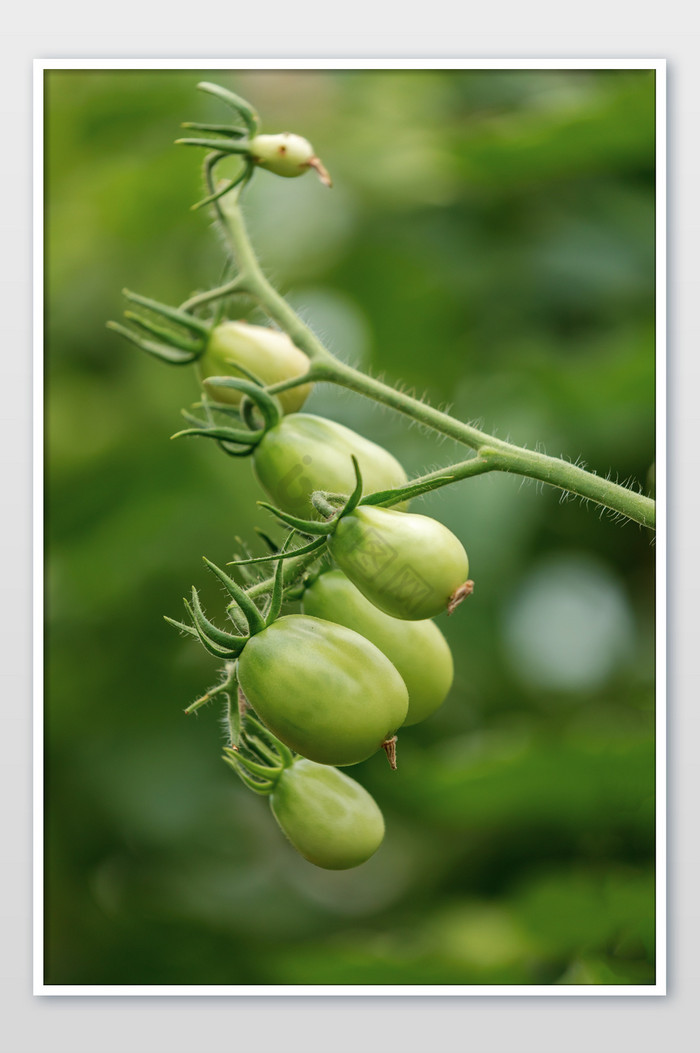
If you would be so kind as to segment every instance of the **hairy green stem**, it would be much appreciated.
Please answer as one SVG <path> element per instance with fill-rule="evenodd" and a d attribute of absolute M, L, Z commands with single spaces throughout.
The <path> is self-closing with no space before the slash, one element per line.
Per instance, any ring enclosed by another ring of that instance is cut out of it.
<path fill-rule="evenodd" d="M 390 507 L 403 501 L 420 496 L 453 482 L 478 475 L 492 470 L 492 466 L 483 458 L 477 455 L 466 460 L 426 474 L 409 481 L 405 486 L 386 491 L 374 492 L 361 500 L 359 504 L 385 507 Z"/>
<path fill-rule="evenodd" d="M 235 662 L 225 664 L 225 673 L 223 681 L 214 687 L 209 689 L 206 693 L 184 710 L 187 715 L 195 712 L 213 698 L 224 692 L 229 692 L 236 685 L 237 681 L 236 667 Z"/>
<path fill-rule="evenodd" d="M 320 549 L 298 557 L 292 557 L 285 561 L 283 569 L 283 587 L 286 589 L 297 583 L 304 573 L 323 553 L 324 549 Z M 253 585 L 246 590 L 248 595 L 254 599 L 270 592 L 274 585 L 274 575 Z"/>
<path fill-rule="evenodd" d="M 244 294 L 247 292 L 240 275 L 224 285 L 212 290 L 208 290 L 194 295 L 185 301 L 180 305 L 179 310 L 191 312 L 196 308 L 208 303 L 213 302 L 235 293 Z"/>
<path fill-rule="evenodd" d="M 213 206 L 234 257 L 238 265 L 241 282 L 252 296 L 257 299 L 269 317 L 285 331 L 296 345 L 307 354 L 312 363 L 311 372 L 316 380 L 321 378 L 321 370 L 316 368 L 317 362 L 332 365 L 336 363 L 335 359 L 315 335 L 271 284 L 264 274 L 248 236 L 238 201 L 238 196 L 231 195 L 224 211 L 219 201 L 213 202 Z M 211 175 L 207 175 L 208 188 L 213 191 L 214 185 Z"/>
<path fill-rule="evenodd" d="M 453 439 L 474 449 L 484 466 L 483 471 L 496 470 L 533 478 L 592 501 L 650 528 L 655 527 L 655 502 L 642 494 L 585 470 L 567 461 L 517 446 L 483 432 L 348 366 L 334 361 L 330 370 L 324 364 L 323 379 L 329 380 L 372 398 Z M 452 468 L 446 468 L 440 474 L 445 475 L 452 472 Z"/>
<path fill-rule="evenodd" d="M 477 455 L 478 471 L 473 459 L 462 464 L 463 474 L 454 476 L 454 468 L 446 468 L 438 473 L 431 473 L 434 480 L 443 477 L 437 485 L 445 485 L 448 474 L 457 478 L 494 470 L 520 475 L 538 480 L 598 504 L 647 527 L 655 527 L 655 503 L 652 499 L 561 459 L 523 448 L 494 437 L 337 360 L 271 284 L 263 273 L 249 239 L 238 201 L 229 199 L 226 211 L 215 201 L 214 206 L 239 268 L 242 282 L 267 313 L 309 357 L 312 365 L 302 381 L 321 380 L 337 384 L 388 406 L 427 427 L 475 450 Z"/>

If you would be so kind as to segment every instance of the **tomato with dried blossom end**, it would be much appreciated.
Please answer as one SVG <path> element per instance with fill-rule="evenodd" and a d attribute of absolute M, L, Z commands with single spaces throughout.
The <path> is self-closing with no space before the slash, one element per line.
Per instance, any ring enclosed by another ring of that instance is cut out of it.
<path fill-rule="evenodd" d="M 338 566 L 367 599 L 385 613 L 400 619 L 415 620 L 430 618 L 444 611 L 453 609 L 462 591 L 470 587 L 468 557 L 460 541 L 447 527 L 430 517 L 378 507 L 361 505 L 339 520 L 329 543 L 330 551 Z"/>
<path fill-rule="evenodd" d="M 344 766 L 365 760 L 380 748 L 404 722 L 408 709 L 408 693 L 402 678 L 387 657 L 373 644 L 358 633 L 339 625 L 307 615 L 293 614 L 279 618 L 247 641 L 238 662 L 238 676 L 242 690 L 258 716 L 279 739 L 294 751 L 321 764 Z"/>
<path fill-rule="evenodd" d="M 249 154 L 256 165 L 277 175 L 289 178 L 297 177 L 314 168 L 322 182 L 327 186 L 331 186 L 332 182 L 329 174 L 317 156 L 310 142 L 297 134 L 286 132 L 274 134 L 258 134 L 249 142 Z"/>

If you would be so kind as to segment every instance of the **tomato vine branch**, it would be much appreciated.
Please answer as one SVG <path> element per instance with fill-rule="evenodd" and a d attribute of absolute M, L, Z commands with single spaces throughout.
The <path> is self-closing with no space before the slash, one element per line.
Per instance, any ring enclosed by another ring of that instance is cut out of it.
<path fill-rule="evenodd" d="M 595 503 L 649 528 L 655 528 L 655 501 L 643 494 L 586 470 L 568 461 L 515 445 L 481 431 L 336 359 L 267 279 L 259 263 L 249 238 L 241 210 L 239 193 L 228 196 L 225 211 L 218 199 L 211 202 L 239 269 L 236 290 L 245 289 L 272 319 L 310 359 L 310 369 L 304 376 L 268 388 L 273 393 L 313 380 L 333 383 L 368 397 L 410 417 L 421 424 L 474 450 L 477 456 L 459 466 L 449 467 L 415 482 L 435 483 L 424 491 L 457 479 L 490 471 L 501 471 L 535 479 Z M 210 193 L 216 193 L 211 168 L 204 166 Z M 233 290 L 230 284 L 218 292 L 223 295 Z"/>

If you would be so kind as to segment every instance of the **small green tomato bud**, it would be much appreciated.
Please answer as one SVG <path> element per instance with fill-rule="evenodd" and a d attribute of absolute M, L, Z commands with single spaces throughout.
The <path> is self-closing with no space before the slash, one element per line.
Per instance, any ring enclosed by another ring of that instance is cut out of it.
<path fill-rule="evenodd" d="M 238 406 L 242 399 L 241 393 L 229 388 L 209 384 L 206 378 L 214 376 L 246 376 L 237 366 L 242 366 L 256 376 L 267 386 L 305 374 L 309 367 L 309 359 L 292 341 L 287 334 L 269 327 L 253 325 L 243 321 L 225 321 L 211 331 L 205 352 L 199 362 L 204 389 L 216 401 Z M 311 391 L 312 384 L 304 384 L 280 393 L 277 397 L 284 413 L 296 412 L 301 407 Z"/>
<path fill-rule="evenodd" d="M 303 137 L 290 133 L 281 133 L 274 135 L 258 135 L 251 140 L 249 146 L 250 154 L 255 163 L 261 167 L 283 177 L 296 177 L 303 174 L 310 168 L 314 168 L 325 185 L 332 186 L 329 174 L 315 153 L 311 144 Z"/>

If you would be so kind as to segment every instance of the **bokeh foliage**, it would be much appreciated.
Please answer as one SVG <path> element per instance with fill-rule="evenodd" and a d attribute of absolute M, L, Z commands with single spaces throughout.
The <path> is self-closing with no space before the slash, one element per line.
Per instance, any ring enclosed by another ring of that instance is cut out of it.
<path fill-rule="evenodd" d="M 214 707 L 186 719 L 182 709 L 217 679 L 214 659 L 173 632 L 161 615 L 181 616 L 181 598 L 196 583 L 214 614 L 223 600 L 200 557 L 224 564 L 266 519 L 248 461 L 228 459 L 208 442 L 168 440 L 197 394 L 192 370 L 167 369 L 105 331 L 105 320 L 120 317 L 122 286 L 174 304 L 219 280 L 224 256 L 207 217 L 188 208 L 202 194 L 198 152 L 172 146 L 182 120 L 222 120 L 218 102 L 194 90 L 199 79 L 216 80 L 253 101 L 267 131 L 292 130 L 309 137 L 335 179 L 329 192 L 311 176 L 292 181 L 259 172 L 247 196 L 250 228 L 266 271 L 339 356 L 403 385 L 498 434 L 650 488 L 654 455 L 654 81 L 650 71 L 92 71 L 46 73 L 46 982 L 50 984 L 649 984 L 654 978 L 654 548 L 648 532 L 516 477 L 484 476 L 444 489 L 415 504 L 456 531 L 469 552 L 476 593 L 443 627 L 456 656 L 456 684 L 440 713 L 400 735 L 398 773 L 377 755 L 354 770 L 386 812 L 387 838 L 377 856 L 347 874 L 322 872 L 295 855 L 274 824 L 265 801 L 247 791 L 219 759 L 223 736 Z M 458 459 L 459 450 L 356 396 L 321 386 L 307 404 L 387 445 L 413 473 Z"/>

